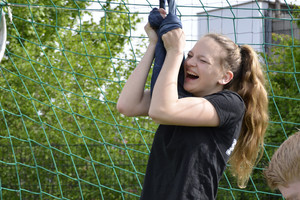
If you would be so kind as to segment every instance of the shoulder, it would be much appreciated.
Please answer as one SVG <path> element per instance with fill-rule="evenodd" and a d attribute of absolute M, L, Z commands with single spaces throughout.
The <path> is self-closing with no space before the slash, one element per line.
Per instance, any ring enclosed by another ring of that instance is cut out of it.
<path fill-rule="evenodd" d="M 243 100 L 239 94 L 233 91 L 229 90 L 225 89 L 227 90 L 223 90 L 219 92 L 208 95 L 203 98 L 210 99 L 219 97 L 228 98 L 237 98 L 237 100 L 239 100 L 243 102 Z"/>
<path fill-rule="evenodd" d="M 220 121 L 220 126 L 230 122 L 235 122 L 240 121 L 243 117 L 245 110 L 245 105 L 243 100 L 239 94 L 235 92 L 228 90 L 224 90 L 204 97 L 207 100 L 213 105 L 215 109 L 218 114 Z"/>
<path fill-rule="evenodd" d="M 235 92 L 228 90 L 225 90 L 215 93 L 209 95 L 204 97 L 207 100 L 213 104 L 213 105 L 217 103 L 221 104 L 232 105 L 235 107 L 238 106 L 242 108 L 245 107 L 244 101 L 243 100 L 239 94 Z"/>

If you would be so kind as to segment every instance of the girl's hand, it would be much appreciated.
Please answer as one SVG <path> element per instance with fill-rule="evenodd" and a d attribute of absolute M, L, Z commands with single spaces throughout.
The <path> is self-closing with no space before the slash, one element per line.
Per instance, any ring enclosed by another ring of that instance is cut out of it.
<path fill-rule="evenodd" d="M 162 38 L 164 45 L 165 48 L 167 52 L 172 52 L 178 54 L 182 54 L 185 46 L 186 41 L 185 39 L 185 35 L 182 29 L 181 28 L 177 28 L 177 29 L 172 30 L 163 35 Z"/>
<path fill-rule="evenodd" d="M 156 44 L 158 39 L 158 37 L 156 31 L 150 26 L 149 22 L 145 25 L 144 29 L 146 33 L 148 36 L 150 43 Z"/>
<path fill-rule="evenodd" d="M 158 39 L 158 37 L 156 31 L 151 27 L 149 23 L 147 23 L 144 28 L 147 34 L 150 41 L 150 43 L 155 43 L 155 45 Z M 167 14 L 165 10 L 163 8 L 159 8 L 158 10 L 160 14 L 163 18 L 164 19 L 166 18 L 166 14 Z"/>

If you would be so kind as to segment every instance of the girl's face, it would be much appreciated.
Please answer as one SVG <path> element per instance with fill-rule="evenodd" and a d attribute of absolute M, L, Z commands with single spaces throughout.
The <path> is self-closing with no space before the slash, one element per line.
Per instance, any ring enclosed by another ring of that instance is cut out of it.
<path fill-rule="evenodd" d="M 223 50 L 221 46 L 213 39 L 209 37 L 202 37 L 189 52 L 184 64 L 185 79 L 184 82 L 184 89 L 189 92 L 196 96 L 201 97 L 223 90 L 223 85 L 227 83 L 224 80 L 225 73 L 221 66 L 221 59 Z"/>
<path fill-rule="evenodd" d="M 300 185 L 300 181 L 295 182 L 291 183 L 286 187 L 282 186 L 279 186 L 279 189 L 282 194 L 283 195 L 285 199 L 290 200 L 299 200 L 300 198 L 300 190 L 299 192 Z"/>

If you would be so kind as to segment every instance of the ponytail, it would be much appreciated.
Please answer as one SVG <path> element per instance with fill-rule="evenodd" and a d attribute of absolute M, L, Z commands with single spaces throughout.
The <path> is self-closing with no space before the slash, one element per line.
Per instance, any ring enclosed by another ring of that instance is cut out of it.
<path fill-rule="evenodd" d="M 204 36 L 212 38 L 222 46 L 224 50 L 224 54 L 221 54 L 221 65 L 223 69 L 232 71 L 234 75 L 233 80 L 224 87 L 224 89 L 228 89 L 236 92 L 241 96 L 245 103 L 246 111 L 243 119 L 241 131 L 236 145 L 229 159 L 229 163 L 231 166 L 231 172 L 237 179 L 238 186 L 241 188 L 245 188 L 254 166 L 256 165 L 263 155 L 261 152 L 264 142 L 264 137 L 268 122 L 268 99 L 265 87 L 265 80 L 263 72 L 256 53 L 249 45 L 243 45 L 240 47 L 227 37 L 223 35 L 211 33 Z"/>
<path fill-rule="evenodd" d="M 243 121 L 240 135 L 234 150 L 230 158 L 229 162 L 231 166 L 231 171 L 233 175 L 237 177 L 238 187 L 245 188 L 253 168 L 261 158 L 263 154 L 261 152 L 264 142 L 264 137 L 268 122 L 268 102 L 267 93 L 265 87 L 265 80 L 263 72 L 256 53 L 251 47 L 247 45 L 240 46 L 241 63 L 235 78 L 230 85 L 230 89 L 238 93 L 244 101 L 246 106 L 246 110 Z"/>

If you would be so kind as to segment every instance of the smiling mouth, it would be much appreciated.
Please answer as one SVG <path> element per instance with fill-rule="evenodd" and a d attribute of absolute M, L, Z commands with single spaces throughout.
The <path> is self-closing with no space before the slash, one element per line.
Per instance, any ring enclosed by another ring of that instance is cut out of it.
<path fill-rule="evenodd" d="M 186 74 L 186 78 L 194 79 L 198 79 L 199 77 L 199 76 L 189 71 L 187 71 Z"/>

